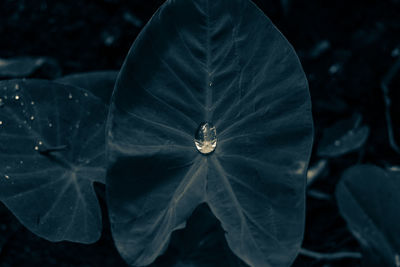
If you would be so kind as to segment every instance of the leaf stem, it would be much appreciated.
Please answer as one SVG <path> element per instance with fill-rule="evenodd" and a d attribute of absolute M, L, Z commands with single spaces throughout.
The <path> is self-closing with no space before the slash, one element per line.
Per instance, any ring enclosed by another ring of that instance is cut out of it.
<path fill-rule="evenodd" d="M 62 146 L 50 147 L 39 150 L 39 153 L 43 155 L 47 155 L 53 152 L 64 151 L 66 150 L 68 146 L 66 145 L 60 145 Z"/>
<path fill-rule="evenodd" d="M 64 151 L 67 150 L 68 146 L 66 145 L 60 145 L 62 146 L 49 147 L 41 148 L 38 152 L 42 155 L 55 162 L 59 164 L 65 168 L 69 169 L 73 169 L 73 166 L 62 157 L 56 154 L 52 154 L 52 152 Z"/>
<path fill-rule="evenodd" d="M 385 114 L 386 122 L 388 130 L 388 134 L 389 142 L 391 147 L 396 153 L 400 154 L 400 148 L 397 144 L 394 138 L 394 134 L 392 124 L 392 119 L 390 114 L 390 110 L 391 102 L 389 95 L 389 87 L 388 87 L 391 81 L 399 70 L 400 68 L 400 59 L 396 61 L 396 62 L 389 70 L 388 72 L 383 79 L 381 83 L 381 87 L 383 94 L 385 106 Z"/>
<path fill-rule="evenodd" d="M 332 200 L 332 198 L 329 194 L 322 192 L 318 190 L 307 190 L 307 195 L 315 199 L 330 201 Z"/>
<path fill-rule="evenodd" d="M 301 255 L 319 260 L 340 260 L 348 258 L 351 259 L 361 259 L 362 257 L 361 253 L 357 252 L 346 252 L 324 253 L 317 252 L 313 251 L 303 248 L 301 248 L 300 251 L 300 255 Z"/>

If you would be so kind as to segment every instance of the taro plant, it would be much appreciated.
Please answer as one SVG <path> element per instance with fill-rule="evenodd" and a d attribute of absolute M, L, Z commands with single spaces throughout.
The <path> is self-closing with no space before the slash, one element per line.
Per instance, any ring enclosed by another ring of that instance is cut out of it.
<path fill-rule="evenodd" d="M 229 247 L 242 261 L 251 266 L 289 266 L 298 254 L 304 230 L 306 173 L 311 152 L 313 136 L 311 104 L 306 77 L 292 47 L 266 16 L 250 0 L 167 0 L 158 10 L 139 35 L 128 54 L 117 78 L 115 72 L 97 73 L 65 77 L 52 82 L 43 80 L 11 80 L 0 83 L 2 107 L 0 111 L 1 162 L 0 199 L 29 230 L 51 241 L 67 240 L 84 243 L 96 242 L 101 232 L 101 219 L 99 207 L 93 188 L 93 182 L 106 183 L 108 209 L 114 241 L 121 256 L 132 266 L 149 265 L 166 250 L 173 231 L 184 228 L 187 220 L 199 204 L 206 205 L 221 224 Z M 112 85 L 116 78 L 115 88 L 110 101 Z"/>

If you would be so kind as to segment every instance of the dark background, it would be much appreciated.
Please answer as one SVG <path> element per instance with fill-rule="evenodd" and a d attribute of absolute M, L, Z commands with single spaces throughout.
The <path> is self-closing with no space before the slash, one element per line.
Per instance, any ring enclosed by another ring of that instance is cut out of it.
<path fill-rule="evenodd" d="M 333 192 L 342 172 L 348 167 L 357 163 L 372 163 L 383 166 L 398 163 L 400 158 L 391 150 L 387 140 L 387 128 L 384 115 L 384 104 L 380 84 L 385 75 L 400 56 L 400 0 L 375 1 L 369 0 L 336 0 L 332 1 L 310 0 L 255 0 L 256 4 L 266 13 L 294 47 L 298 54 L 308 77 L 312 99 L 316 133 L 315 151 L 323 129 L 355 113 L 363 115 L 363 123 L 370 126 L 371 132 L 366 144 L 361 150 L 329 161 L 329 171 L 310 188 L 331 197 L 326 199 L 307 196 L 307 222 L 303 247 L 315 251 L 329 253 L 343 251 L 360 251 L 360 247 L 347 228 L 346 224 L 339 214 Z M 132 43 L 142 27 L 164 1 L 158 0 L 85 0 L 78 1 L 64 0 L 0 0 L 0 58 L 10 58 L 20 56 L 46 56 L 55 59 L 59 64 L 63 74 L 98 70 L 119 69 Z M 126 266 L 113 245 L 104 207 L 104 187 L 98 186 L 98 192 L 103 204 L 104 228 L 102 239 L 93 245 L 84 245 L 65 242 L 57 243 L 48 242 L 35 236 L 25 229 L 4 206 L 0 203 L 0 266 Z M 169 251 L 156 262 L 154 266 L 220 266 L 227 264 L 239 266 L 239 260 L 228 251 L 220 226 L 209 214 L 206 207 L 201 207 L 191 219 L 189 229 L 175 233 Z M 335 261 L 320 260 L 299 256 L 293 266 L 359 266 L 359 260 L 346 259 Z M 400 139 L 399 96 L 400 79 L 398 74 L 390 86 L 393 105 L 392 112 L 396 139 Z M 312 164 L 319 158 L 313 152 Z"/>

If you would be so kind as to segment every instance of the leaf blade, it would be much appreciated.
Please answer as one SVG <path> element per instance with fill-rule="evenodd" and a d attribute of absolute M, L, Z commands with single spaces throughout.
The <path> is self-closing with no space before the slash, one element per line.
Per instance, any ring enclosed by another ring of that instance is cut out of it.
<path fill-rule="evenodd" d="M 101 214 L 99 204 L 93 188 L 93 181 L 104 183 L 105 177 L 104 121 L 106 108 L 98 99 L 88 92 L 77 88 L 58 84 L 43 80 L 11 80 L 1 82 L 2 94 L 4 104 L 0 109 L 0 135 L 6 139 L 0 145 L 0 170 L 1 174 L 0 185 L 0 199 L 29 230 L 43 238 L 53 241 L 59 241 L 66 240 L 84 243 L 94 243 L 101 235 Z"/>
<path fill-rule="evenodd" d="M 109 196 L 109 203 L 114 235 L 116 243 L 130 242 L 138 246 L 117 246 L 128 263 L 135 265 L 146 265 L 165 249 L 166 243 L 160 243 L 161 248 L 155 249 L 155 236 L 150 238 L 151 248 L 144 242 L 135 241 L 144 239 L 139 234 L 127 236 L 138 227 L 148 235 L 151 231 L 158 232 L 161 226 L 154 226 L 149 215 L 147 228 L 135 222 L 139 208 L 148 209 L 158 208 L 158 214 L 167 220 L 163 212 L 173 209 L 180 215 L 180 220 L 169 225 L 168 231 L 163 232 L 163 240 L 168 240 L 175 226 L 183 224 L 195 207 L 203 201 L 207 202 L 224 227 L 230 230 L 226 236 L 229 244 L 235 253 L 249 264 L 256 266 L 287 266 L 295 259 L 302 239 L 304 222 L 305 175 L 311 151 L 313 131 L 310 100 L 306 78 L 293 48 L 257 7 L 247 0 L 223 1 L 216 2 L 204 0 L 189 1 L 173 0 L 166 2 L 151 19 L 133 45 L 121 70 L 111 104 L 108 125 L 108 149 L 110 174 L 107 179 Z M 193 140 L 197 126 L 204 121 L 216 122 L 218 142 L 214 154 L 199 157 L 205 159 L 203 175 L 196 178 L 196 183 L 201 184 L 197 189 L 189 188 L 199 196 L 195 200 L 187 202 L 183 210 L 176 209 L 175 203 L 170 203 L 184 174 L 180 173 L 188 161 L 196 165 L 197 152 Z M 135 187 L 142 188 L 151 197 L 161 198 L 160 191 L 165 199 L 154 203 L 152 208 L 146 201 L 140 202 L 131 190 Z M 255 215 L 256 211 L 249 203 L 256 203 L 261 199 L 271 199 L 271 205 L 259 204 L 266 210 L 260 218 Z M 233 219 L 223 213 L 224 208 L 218 201 L 225 202 L 228 208 L 238 207 L 237 217 Z M 254 253 L 251 248 L 255 248 L 254 239 L 258 232 L 264 237 L 256 241 L 263 246 L 261 251 Z M 247 227 L 248 238 L 234 234 L 237 226 Z M 147 172 L 152 173 L 151 177 L 164 177 L 142 186 L 139 181 L 152 180 L 142 174 Z M 255 181 L 249 185 L 254 192 L 249 192 L 245 171 L 250 169 L 253 174 L 249 177 Z M 144 257 L 137 252 L 141 249 L 158 252 Z M 276 233 L 269 232 L 263 224 L 276 227 Z M 235 160 L 227 157 L 242 155 L 246 160 Z M 176 173 L 169 171 L 168 164 L 180 171 Z M 155 171 L 145 161 L 154 161 Z M 267 216 L 272 212 L 276 217 L 276 222 Z M 216 194 L 220 190 L 225 190 L 222 196 Z M 254 170 L 259 171 L 262 178 L 258 177 Z M 269 252 L 275 256 L 265 256 L 265 252 Z M 134 186 L 128 179 L 137 181 Z M 179 150 L 180 145 L 189 149 Z M 279 190 L 270 190 L 267 185 Z M 116 169 L 124 169 L 128 174 Z M 240 198 L 234 201 L 239 193 Z"/>
<path fill-rule="evenodd" d="M 338 203 L 340 212 L 346 221 L 353 234 L 358 240 L 367 253 L 366 257 L 367 261 L 375 260 L 382 261 L 389 266 L 396 266 L 396 254 L 398 258 L 400 245 L 397 237 L 400 230 L 400 226 L 390 223 L 398 217 L 398 210 L 400 199 L 398 196 L 399 182 L 399 176 L 394 173 L 390 173 L 374 165 L 357 165 L 346 170 L 336 189 L 335 193 Z"/>

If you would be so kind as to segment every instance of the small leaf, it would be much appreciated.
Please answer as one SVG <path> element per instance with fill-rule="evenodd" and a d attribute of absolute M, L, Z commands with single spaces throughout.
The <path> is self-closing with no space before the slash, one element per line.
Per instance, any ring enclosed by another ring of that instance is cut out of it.
<path fill-rule="evenodd" d="M 400 254 L 400 215 L 400 174 L 386 171 L 376 166 L 370 165 L 358 165 L 346 170 L 336 190 L 336 196 L 338 203 L 340 212 L 346 221 L 351 231 L 358 240 L 368 255 L 364 258 L 369 261 L 364 263 L 368 266 L 376 266 L 368 262 L 377 262 L 384 266 L 390 266 L 399 267 L 398 258 Z"/>
<path fill-rule="evenodd" d="M 360 125 L 362 117 L 356 114 L 350 118 L 345 120 L 340 121 L 332 126 L 324 130 L 322 138 L 319 143 L 318 148 L 317 154 L 322 157 L 338 157 L 358 149 L 362 147 L 366 142 L 368 138 L 370 130 L 369 126 L 362 126 Z"/>
<path fill-rule="evenodd" d="M 38 235 L 51 241 L 67 240 L 76 242 L 89 243 L 96 241 L 101 235 L 101 215 L 98 202 L 93 187 L 93 182 L 105 182 L 104 129 L 106 108 L 99 99 L 86 90 L 41 80 L 12 80 L 0 82 L 0 94 L 2 106 L 0 108 L 0 199 L 29 230 Z"/>
<path fill-rule="evenodd" d="M 219 1 L 201 0 L 167 0 L 141 32 L 128 55 L 117 81 L 109 114 L 107 145 L 110 165 L 107 178 L 108 202 L 114 240 L 120 253 L 129 264 L 139 266 L 150 264 L 167 248 L 171 233 L 175 230 L 183 228 L 188 217 L 199 204 L 206 202 L 225 230 L 227 242 L 234 253 L 250 266 L 289 266 L 297 255 L 303 237 L 306 171 L 311 150 L 313 131 L 310 100 L 306 78 L 293 48 L 258 8 L 248 0 L 223 0 Z"/>
<path fill-rule="evenodd" d="M 38 77 L 45 78 L 55 78 L 59 76 L 61 72 L 61 70 L 57 62 L 51 58 L 45 57 L 18 57 L 20 58 L 0 59 L 0 78 L 19 78 L 30 77 L 34 74 L 39 72 Z"/>
<path fill-rule="evenodd" d="M 92 72 L 72 74 L 68 75 L 54 81 L 56 82 L 77 87 L 83 88 L 91 92 L 96 96 L 103 100 L 103 101 L 107 106 L 109 105 L 115 82 L 117 78 L 119 71 L 95 71 L 97 72 Z"/>

